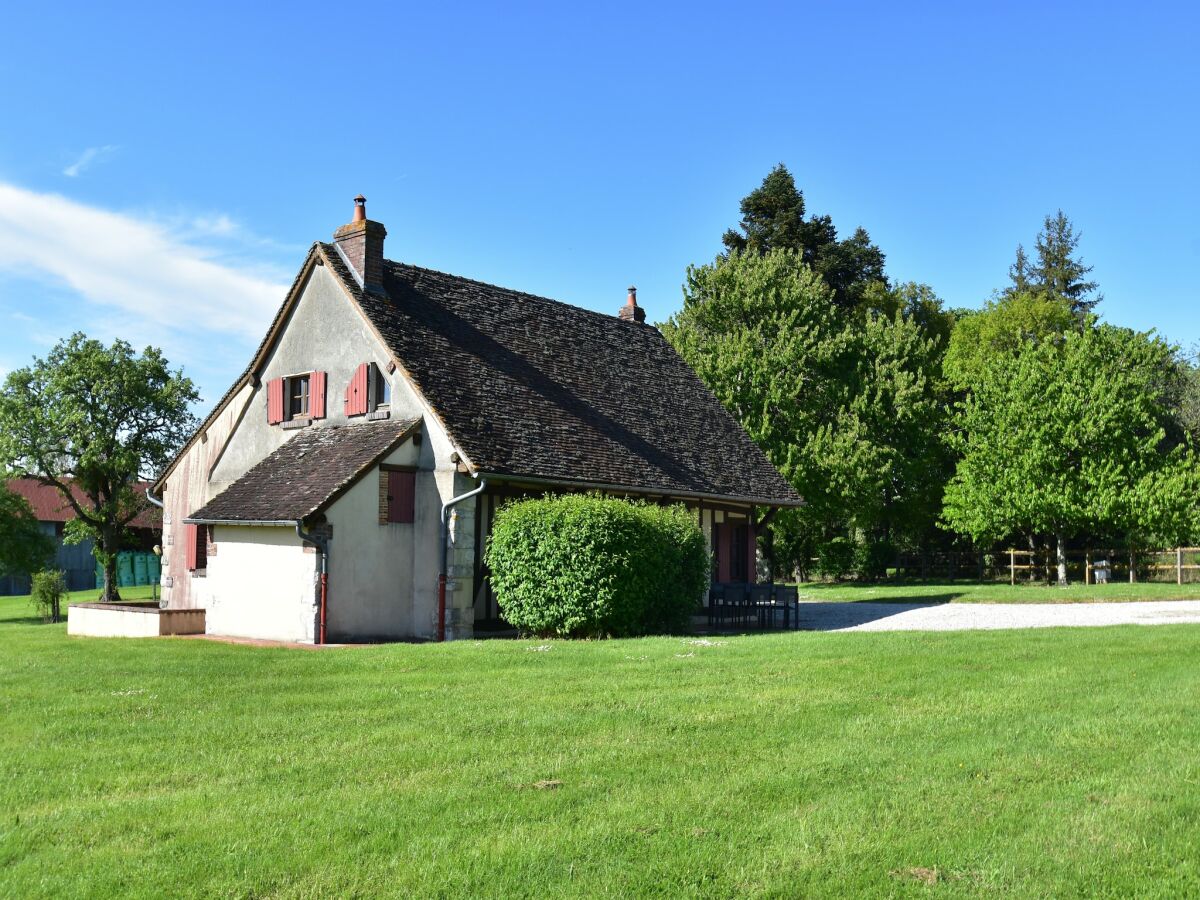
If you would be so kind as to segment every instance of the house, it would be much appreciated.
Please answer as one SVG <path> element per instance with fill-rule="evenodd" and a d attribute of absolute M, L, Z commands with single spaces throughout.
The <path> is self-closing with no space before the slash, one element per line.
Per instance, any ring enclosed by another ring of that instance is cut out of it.
<path fill-rule="evenodd" d="M 645 318 L 633 288 L 616 316 L 385 259 L 383 224 L 367 220 L 363 197 L 356 198 L 353 221 L 337 229 L 331 243 L 314 243 L 273 322 L 249 364 L 154 485 L 164 501 L 164 595 L 168 608 L 204 608 L 209 633 L 298 641 L 467 637 L 502 620 L 481 557 L 497 506 L 512 497 L 554 491 L 589 491 L 687 504 L 712 542 L 717 580 L 753 578 L 755 532 L 774 509 L 803 503 L 734 419 Z"/>
<path fill-rule="evenodd" d="M 67 544 L 63 541 L 65 525 L 76 517 L 74 511 L 55 486 L 45 484 L 34 478 L 13 478 L 6 481 L 7 488 L 25 499 L 32 509 L 42 532 L 53 538 L 55 543 L 55 557 L 51 567 L 64 571 L 68 590 L 74 591 L 94 588 L 96 584 L 96 563 L 92 553 L 94 542 L 89 538 L 77 544 Z M 157 542 L 161 527 L 161 521 L 157 510 L 149 505 L 129 524 L 126 548 L 132 550 L 150 550 Z M 30 579 L 27 573 L 0 577 L 0 595 L 27 594 L 30 589 Z M 71 486 L 80 503 L 87 502 L 81 490 Z M 148 482 L 138 485 L 139 494 L 149 486 Z"/>

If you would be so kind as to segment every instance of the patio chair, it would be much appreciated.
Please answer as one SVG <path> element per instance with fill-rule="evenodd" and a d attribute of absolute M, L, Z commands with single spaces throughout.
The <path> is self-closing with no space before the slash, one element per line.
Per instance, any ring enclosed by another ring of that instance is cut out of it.
<path fill-rule="evenodd" d="M 707 606 L 708 624 L 711 627 L 722 620 L 726 613 L 726 593 L 724 585 L 712 584 L 709 589 Z"/>
<path fill-rule="evenodd" d="M 749 613 L 757 622 L 759 628 L 766 628 L 766 619 L 771 612 L 770 607 L 772 600 L 772 584 L 754 584 L 749 586 L 747 593 L 748 599 Z"/>
<path fill-rule="evenodd" d="M 795 585 L 776 585 L 775 592 L 770 612 L 773 622 L 775 614 L 782 610 L 784 628 L 799 628 L 799 612 L 798 589 Z"/>
<path fill-rule="evenodd" d="M 725 602 L 725 617 L 732 620 L 734 624 L 744 624 L 749 610 L 748 592 L 745 584 L 726 584 L 724 588 Z"/>

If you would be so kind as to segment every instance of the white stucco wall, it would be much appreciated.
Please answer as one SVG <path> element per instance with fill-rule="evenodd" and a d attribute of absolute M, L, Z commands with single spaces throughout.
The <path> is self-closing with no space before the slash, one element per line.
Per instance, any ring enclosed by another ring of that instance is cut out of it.
<path fill-rule="evenodd" d="M 376 466 L 335 502 L 325 514 L 332 529 L 330 547 L 327 628 L 329 641 L 381 639 L 414 635 L 414 536 L 419 524 L 379 523 L 380 468 Z M 383 461 L 386 465 L 417 466 L 421 450 L 410 439 Z M 429 472 L 418 472 L 416 480 L 419 494 L 422 481 L 431 477 Z"/>
<path fill-rule="evenodd" d="M 207 577 L 209 595 L 205 630 L 210 634 L 313 643 L 316 635 L 318 606 L 318 554 L 306 551 L 293 529 L 279 527 L 218 526 L 214 530 L 215 554 L 209 558 Z"/>

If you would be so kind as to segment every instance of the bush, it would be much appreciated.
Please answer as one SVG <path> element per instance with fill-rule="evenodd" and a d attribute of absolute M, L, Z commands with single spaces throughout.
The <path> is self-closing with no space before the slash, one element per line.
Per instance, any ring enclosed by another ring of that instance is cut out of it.
<path fill-rule="evenodd" d="M 840 580 L 846 577 L 854 570 L 855 556 L 855 545 L 847 537 L 836 537 L 818 546 L 818 568 L 821 575 L 825 577 Z"/>
<path fill-rule="evenodd" d="M 889 568 L 895 564 L 897 555 L 895 546 L 888 540 L 874 541 L 868 539 L 856 547 L 855 552 L 854 569 L 859 579 L 875 580 L 887 577 Z"/>
<path fill-rule="evenodd" d="M 509 503 L 498 511 L 485 554 L 493 589 L 505 618 L 522 632 L 543 636 L 585 637 L 624 636 L 671 631 L 685 626 L 709 581 L 710 563 L 706 542 L 692 514 L 682 506 L 666 507 L 592 495 L 570 495 Z"/>
<path fill-rule="evenodd" d="M 60 570 L 48 570 L 31 574 L 31 600 L 35 608 L 44 619 L 56 623 L 61 621 L 61 601 L 66 591 L 65 573 Z"/>

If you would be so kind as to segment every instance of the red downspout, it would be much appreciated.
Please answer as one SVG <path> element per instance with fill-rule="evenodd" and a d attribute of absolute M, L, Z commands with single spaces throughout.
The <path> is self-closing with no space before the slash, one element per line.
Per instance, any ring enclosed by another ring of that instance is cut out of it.
<path fill-rule="evenodd" d="M 328 575 L 326 571 L 322 571 L 320 578 L 320 596 L 319 643 L 326 644 L 326 628 L 328 581 Z"/>

